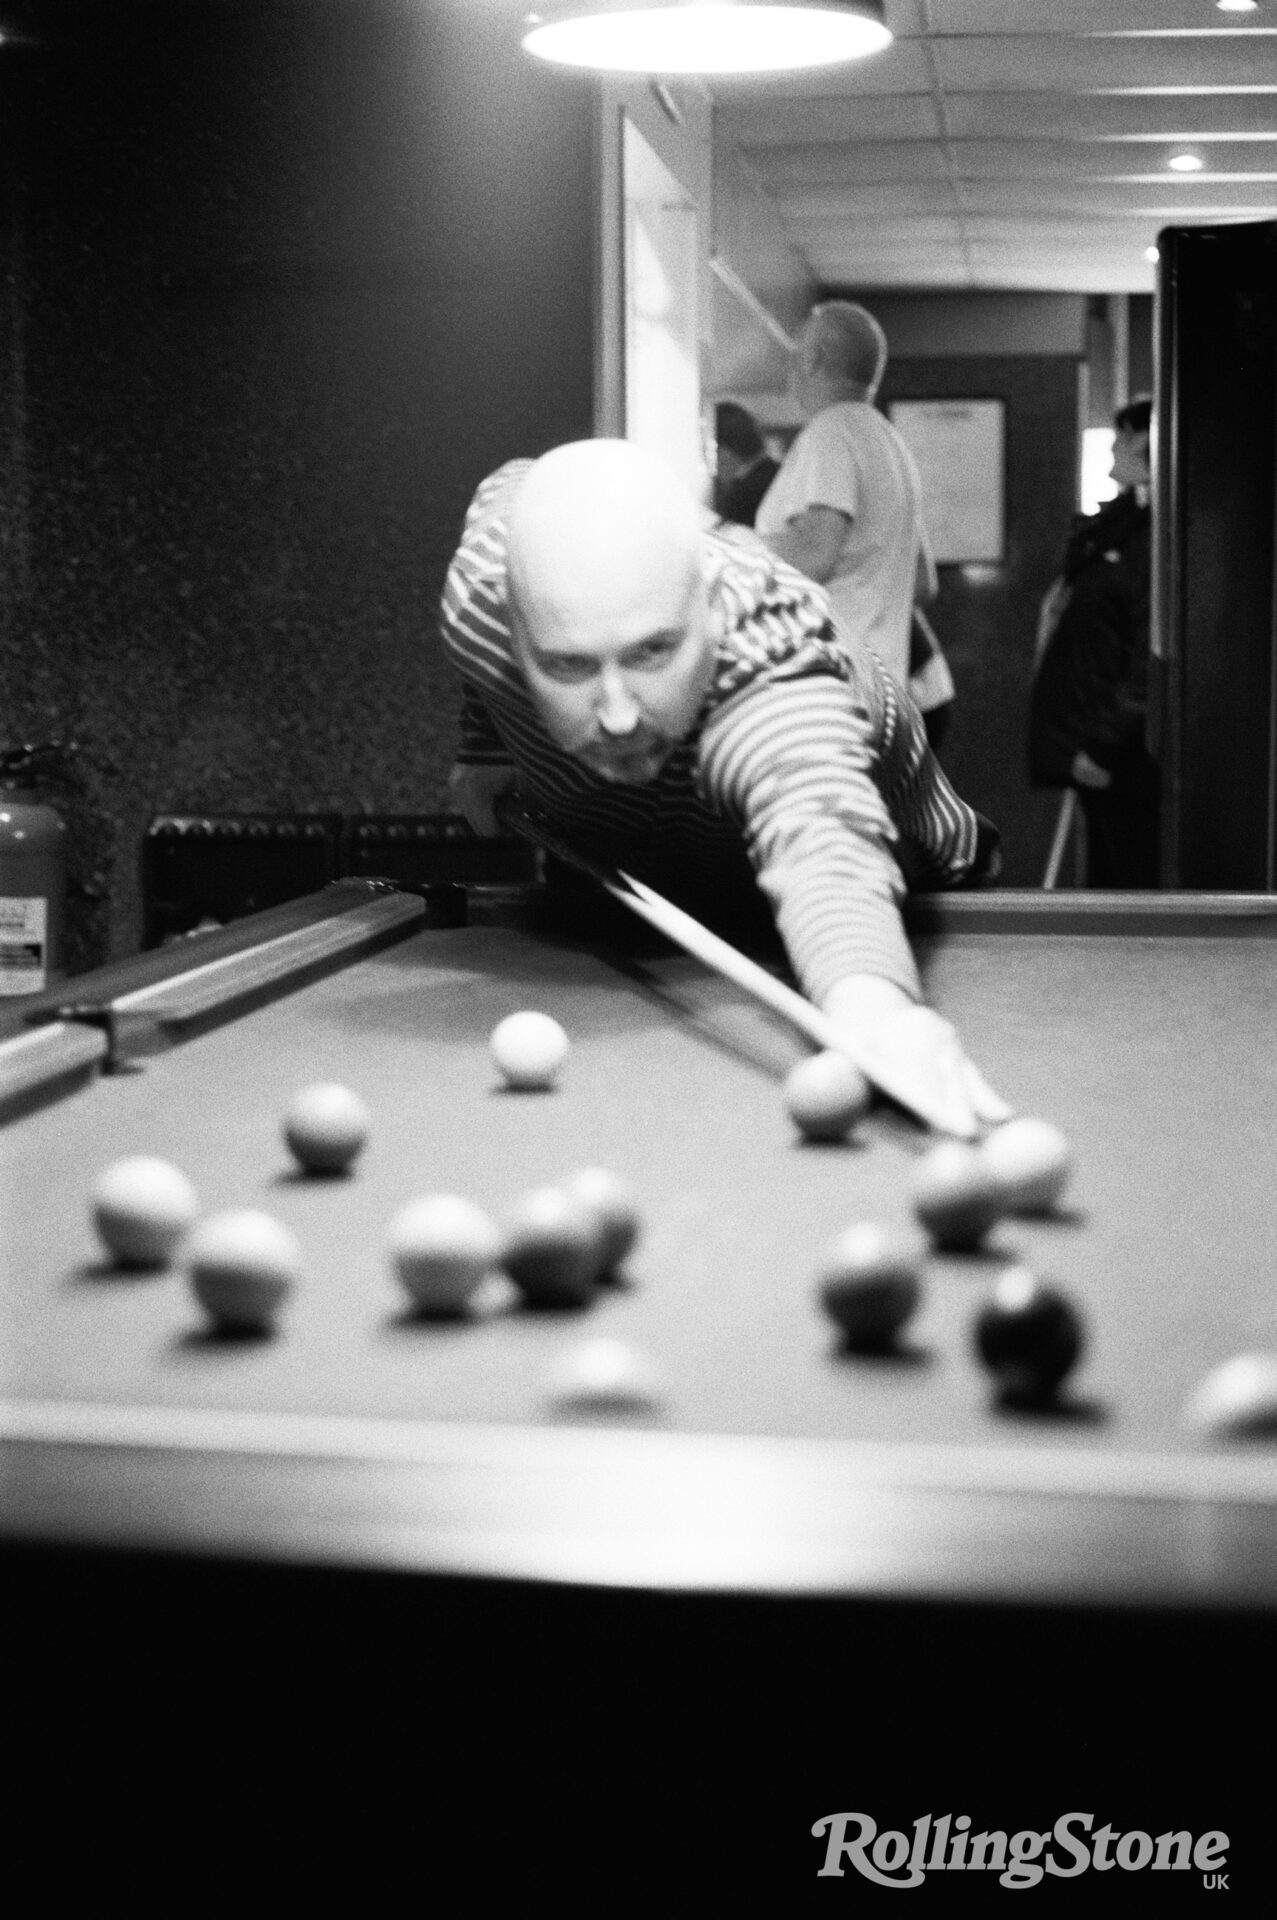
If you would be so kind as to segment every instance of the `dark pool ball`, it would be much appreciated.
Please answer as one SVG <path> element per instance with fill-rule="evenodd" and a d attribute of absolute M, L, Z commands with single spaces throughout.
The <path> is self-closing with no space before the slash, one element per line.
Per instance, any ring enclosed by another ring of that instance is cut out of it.
<path fill-rule="evenodd" d="M 915 1236 L 899 1233 L 867 1221 L 849 1229 L 831 1246 L 817 1277 L 817 1292 L 824 1311 L 840 1330 L 848 1349 L 868 1353 L 888 1353 L 918 1306 L 922 1291 L 921 1272 L 925 1249 Z"/>
<path fill-rule="evenodd" d="M 625 1179 L 602 1167 L 588 1167 L 577 1171 L 558 1183 L 562 1191 L 597 1216 L 603 1249 L 602 1272 L 607 1277 L 614 1277 L 637 1243 L 641 1228 L 641 1218 L 635 1189 Z"/>
<path fill-rule="evenodd" d="M 979 1360 L 992 1377 L 999 1397 L 1009 1404 L 1039 1404 L 1050 1401 L 1078 1361 L 1085 1343 L 1084 1325 L 1078 1309 L 1061 1291 L 1039 1280 L 1029 1269 L 1017 1265 L 1004 1271 L 974 1321 L 974 1341 Z"/>
<path fill-rule="evenodd" d="M 559 1187 L 544 1187 L 525 1193 L 511 1210 L 505 1225 L 502 1265 L 530 1306 L 550 1308 L 577 1308 L 587 1306 L 596 1296 L 606 1256 L 600 1219 L 592 1209 Z"/>
<path fill-rule="evenodd" d="M 977 1147 L 951 1140 L 932 1147 L 922 1157 L 915 1169 L 911 1194 L 915 1215 L 937 1247 L 965 1252 L 976 1249 L 995 1222 L 1007 1211 L 1004 1192 Z"/>

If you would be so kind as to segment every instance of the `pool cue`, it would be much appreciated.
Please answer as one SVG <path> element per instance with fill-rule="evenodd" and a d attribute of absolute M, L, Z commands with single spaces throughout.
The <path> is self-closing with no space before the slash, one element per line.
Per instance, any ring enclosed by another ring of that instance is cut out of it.
<path fill-rule="evenodd" d="M 1074 826 L 1078 803 L 1076 789 L 1069 788 L 1064 791 L 1059 811 L 1042 886 L 1044 890 L 1054 890 L 1057 886 L 1064 855 Z"/>
<path fill-rule="evenodd" d="M 697 959 L 787 1019 L 819 1048 L 844 1053 L 876 1088 L 941 1132 L 970 1135 L 970 1127 L 955 1123 L 952 1114 L 936 1112 L 935 1105 L 863 1053 L 817 1006 L 642 882 L 620 869 L 608 869 L 577 852 L 516 801 L 506 798 L 496 802 L 496 816 L 503 826 L 593 880 L 614 898 Z"/>

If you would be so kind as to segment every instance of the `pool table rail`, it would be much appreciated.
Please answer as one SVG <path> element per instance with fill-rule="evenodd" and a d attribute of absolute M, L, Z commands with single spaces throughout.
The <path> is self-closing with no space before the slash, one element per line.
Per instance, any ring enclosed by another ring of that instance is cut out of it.
<path fill-rule="evenodd" d="M 541 1428 L 115 1406 L 0 1402 L 0 1531 L 6 1539 L 392 1571 L 661 1590 L 1170 1608 L 1272 1608 L 1277 1601 L 1277 1472 L 1264 1452 L 1177 1456 L 783 1439 L 573 1425 Z"/>
<path fill-rule="evenodd" d="M 142 1058 L 193 1037 L 415 931 L 430 920 L 430 897 L 376 881 L 340 881 L 300 900 L 74 979 L 8 1008 L 0 1035 L 0 1122 L 21 1113 L 43 1091 L 54 1095 L 84 1081 L 85 1069 L 119 1070 Z"/>

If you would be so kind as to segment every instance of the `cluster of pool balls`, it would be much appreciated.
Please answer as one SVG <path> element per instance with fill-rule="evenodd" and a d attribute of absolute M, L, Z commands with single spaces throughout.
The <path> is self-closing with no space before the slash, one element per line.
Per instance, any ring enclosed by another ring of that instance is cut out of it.
<path fill-rule="evenodd" d="M 1006 1120 L 976 1143 L 945 1141 L 924 1152 L 915 1169 L 910 1197 L 919 1232 L 909 1233 L 866 1221 L 851 1227 L 830 1248 L 817 1274 L 817 1298 L 852 1353 L 880 1354 L 894 1349 L 921 1302 L 928 1252 L 974 1252 L 1001 1218 L 1054 1213 L 1072 1175 L 1072 1152 L 1064 1135 L 1048 1121 L 1023 1117 Z M 489 1275 L 502 1271 L 530 1306 L 553 1309 L 586 1307 L 623 1266 L 641 1231 L 636 1196 L 626 1180 L 595 1166 L 522 1195 L 501 1224 L 465 1196 L 434 1192 L 407 1203 L 389 1223 L 388 1259 L 415 1311 L 423 1316 L 461 1316 Z M 93 1224 L 112 1259 L 129 1267 L 162 1267 L 181 1259 L 195 1297 L 217 1329 L 237 1333 L 266 1333 L 303 1274 L 303 1255 L 294 1233 L 269 1213 L 243 1208 L 202 1217 L 194 1185 L 180 1169 L 158 1158 L 133 1155 L 106 1169 L 92 1195 Z M 1085 1348 L 1081 1311 L 1065 1292 L 1015 1260 L 1004 1266 L 973 1319 L 973 1346 L 1002 1403 L 1027 1407 L 1052 1405 Z M 302 1171 L 317 1178 L 348 1172 L 368 1141 L 372 1121 L 365 1103 L 346 1087 L 322 1082 L 297 1092 L 282 1118 L 282 1136 Z M 867 1080 L 845 1055 L 830 1051 L 809 1056 L 790 1072 L 784 1086 L 785 1107 L 806 1139 L 844 1141 L 868 1110 L 874 1096 Z M 1189 1424 L 1214 1432 L 1240 1432 L 1277 1424 L 1277 1358 L 1243 1354 L 1213 1370 L 1186 1411 Z M 490 1052 L 506 1087 L 518 1092 L 551 1090 L 570 1051 L 566 1030 L 546 1013 L 521 1010 L 500 1022 L 491 1035 Z M 650 1405 L 660 1396 L 651 1364 L 618 1341 L 596 1340 L 566 1358 L 559 1383 L 564 1397 L 608 1405 Z"/>
<path fill-rule="evenodd" d="M 945 1141 L 924 1153 L 914 1172 L 911 1194 L 916 1233 L 864 1221 L 848 1230 L 831 1246 L 817 1279 L 819 1300 L 852 1352 L 878 1354 L 893 1351 L 923 1298 L 925 1264 L 930 1251 L 976 1251 L 993 1225 L 1008 1214 L 1049 1214 L 1059 1203 L 1071 1175 L 1071 1150 L 1063 1134 L 1048 1122 L 1023 1117 L 1005 1122 L 977 1144 Z M 1038 1278 L 1025 1264 L 1016 1261 L 1005 1266 L 974 1317 L 973 1344 L 1002 1404 L 1027 1407 L 1050 1406 L 1084 1350 L 1085 1330 L 1080 1310 L 1062 1290 Z"/>
<path fill-rule="evenodd" d="M 431 1192 L 407 1203 L 392 1217 L 387 1234 L 388 1260 L 416 1313 L 424 1317 L 460 1317 L 491 1274 L 505 1274 L 529 1306 L 550 1309 L 585 1308 L 620 1272 L 641 1231 L 637 1199 L 629 1183 L 607 1168 L 589 1167 L 517 1197 L 501 1223 L 464 1195 Z M 269 1332 L 305 1272 L 302 1247 L 290 1229 L 266 1211 L 245 1207 L 202 1216 L 195 1185 L 181 1169 L 158 1157 L 134 1154 L 107 1167 L 94 1188 L 90 1207 L 97 1236 L 114 1262 L 123 1267 L 158 1269 L 180 1263 L 195 1298 L 214 1327 L 225 1334 L 260 1335 Z M 369 1140 L 372 1116 L 354 1091 L 330 1082 L 301 1088 L 282 1113 L 281 1134 L 300 1170 L 319 1179 L 349 1172 Z M 594 1340 L 563 1357 L 556 1382 L 564 1397 L 609 1404 L 651 1404 L 660 1394 L 651 1363 L 614 1340 Z M 521 1012 L 502 1022 L 492 1037 L 492 1054 L 507 1086 L 520 1090 L 550 1087 L 567 1053 L 566 1033 L 546 1015 Z"/>
<path fill-rule="evenodd" d="M 947 1140 L 924 1153 L 915 1170 L 910 1199 L 919 1231 L 912 1233 L 866 1221 L 850 1228 L 830 1248 L 817 1279 L 818 1298 L 852 1353 L 881 1354 L 896 1350 L 922 1299 L 929 1251 L 975 1252 L 999 1219 L 1020 1215 L 1048 1217 L 1057 1210 L 1072 1173 L 1072 1153 L 1064 1133 L 1045 1120 L 1019 1116 L 996 1126 L 975 1144 Z M 1002 1405 L 1017 1408 L 1050 1408 L 1084 1352 L 1087 1332 L 1080 1310 L 1065 1292 L 1017 1260 L 1005 1263 L 974 1317 L 971 1341 Z M 1250 1352 L 1222 1361 L 1205 1375 L 1183 1411 L 1185 1425 L 1217 1437 L 1277 1432 L 1277 1355 Z M 810 1056 L 791 1071 L 783 1088 L 787 1110 L 805 1139 L 844 1141 L 869 1109 L 873 1092 L 852 1061 L 832 1052 Z"/>
<path fill-rule="evenodd" d="M 631 1188 L 620 1176 L 602 1168 L 588 1168 L 520 1196 L 501 1226 L 473 1201 L 455 1194 L 426 1194 L 401 1208 L 389 1225 L 388 1250 L 392 1266 L 412 1302 L 423 1314 L 461 1313 L 486 1276 L 498 1268 L 508 1274 L 531 1304 L 553 1307 L 586 1306 L 603 1280 L 616 1273 L 638 1239 L 639 1214 Z M 94 1225 L 109 1255 L 124 1267 L 162 1267 L 181 1259 L 197 1298 L 214 1321 L 227 1328 L 266 1329 L 302 1271 L 301 1251 L 292 1232 L 269 1213 L 243 1208 L 201 1217 L 195 1186 L 179 1168 L 162 1159 L 139 1155 L 119 1160 L 105 1170 L 91 1196 Z M 347 1171 L 368 1139 L 370 1117 L 362 1100 L 343 1086 L 319 1084 L 301 1089 L 283 1115 L 282 1134 L 302 1170 L 320 1176 Z"/>
<path fill-rule="evenodd" d="M 974 1251 L 999 1219 L 1011 1214 L 1048 1214 L 1058 1205 L 1071 1173 L 1071 1152 L 1065 1136 L 1048 1122 L 1023 1117 L 1005 1122 L 977 1144 L 944 1141 L 923 1155 L 913 1178 L 912 1205 L 921 1233 L 911 1234 L 866 1221 L 850 1228 L 830 1248 L 817 1281 L 819 1300 L 853 1352 L 879 1353 L 893 1349 L 920 1304 L 927 1250 Z M 977 1352 L 1005 1401 L 1032 1404 L 1051 1401 L 1084 1350 L 1084 1328 L 1079 1310 L 1067 1296 L 1018 1263 L 1006 1269 L 978 1313 L 973 1334 Z M 785 1077 L 784 1106 L 805 1140 L 844 1142 L 870 1109 L 873 1096 L 869 1081 L 848 1056 L 829 1049 L 804 1058 Z"/>

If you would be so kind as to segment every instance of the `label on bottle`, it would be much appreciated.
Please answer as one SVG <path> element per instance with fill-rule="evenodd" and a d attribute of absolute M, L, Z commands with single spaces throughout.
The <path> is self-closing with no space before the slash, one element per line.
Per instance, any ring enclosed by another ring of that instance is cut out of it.
<path fill-rule="evenodd" d="M 47 984 L 47 925 L 48 903 L 44 897 L 22 897 L 0 896 L 0 998 L 42 991 Z"/>

